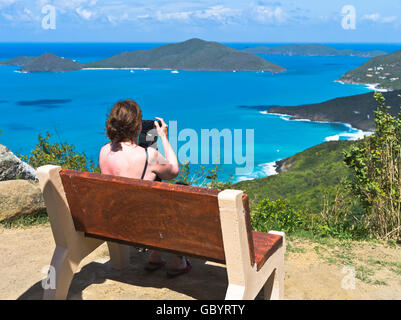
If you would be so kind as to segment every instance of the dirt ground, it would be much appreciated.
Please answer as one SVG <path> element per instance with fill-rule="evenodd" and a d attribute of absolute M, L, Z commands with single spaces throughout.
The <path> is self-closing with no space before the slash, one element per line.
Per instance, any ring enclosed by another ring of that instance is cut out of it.
<path fill-rule="evenodd" d="M 297 238 L 288 240 L 286 259 L 285 299 L 292 300 L 305 299 L 310 300 L 323 299 L 401 299 L 401 247 L 380 242 L 342 242 L 331 240 L 319 243 Z M 131 262 L 129 268 L 119 271 L 110 268 L 107 247 L 105 243 L 84 260 L 74 278 L 70 289 L 68 299 L 101 300 L 147 300 L 224 299 L 227 283 L 226 271 L 224 266 L 191 258 L 194 267 L 190 273 L 175 279 L 167 279 L 163 268 L 152 274 L 146 273 L 143 269 L 148 253 L 131 248 Z M 5 229 L 0 226 L 0 299 L 41 299 L 43 291 L 40 281 L 45 277 L 46 267 L 50 262 L 54 247 L 51 229 L 49 225 L 18 229 Z M 166 256 L 170 262 L 172 256 Z"/>

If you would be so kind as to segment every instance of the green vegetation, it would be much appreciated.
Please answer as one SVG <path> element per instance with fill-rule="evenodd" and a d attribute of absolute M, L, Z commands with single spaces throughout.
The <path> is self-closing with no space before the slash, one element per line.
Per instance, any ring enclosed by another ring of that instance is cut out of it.
<path fill-rule="evenodd" d="M 31 73 L 34 72 L 59 72 L 74 71 L 82 69 L 82 64 L 65 58 L 62 58 L 50 53 L 46 53 L 36 58 L 31 60 L 30 60 L 21 67 L 18 71 Z"/>
<path fill-rule="evenodd" d="M 339 50 L 326 45 L 318 44 L 294 44 L 292 45 L 283 45 L 271 48 L 263 46 L 256 47 L 252 48 L 247 48 L 242 51 L 250 53 L 257 54 L 278 55 L 301 56 L 348 56 L 371 57 L 387 54 L 383 51 L 366 51 L 366 52 L 351 50 L 352 49 Z"/>
<path fill-rule="evenodd" d="M 267 199 L 263 199 L 265 200 L 260 201 L 254 210 L 251 219 L 252 224 L 255 229 L 261 232 L 268 232 L 271 230 L 279 230 L 284 231 L 288 233 L 292 233 L 298 230 L 303 223 L 303 218 L 300 212 L 291 206 L 285 201 L 279 199 L 275 201 L 271 201 Z"/>
<path fill-rule="evenodd" d="M 125 52 L 117 55 L 110 58 L 91 63 L 85 64 L 86 68 L 140 68 L 163 69 L 193 70 L 212 71 L 261 71 L 282 72 L 286 70 L 255 55 L 237 50 L 216 42 L 210 42 L 197 39 L 192 39 L 181 43 L 164 45 L 151 50 L 139 50 L 131 52 Z"/>
<path fill-rule="evenodd" d="M 357 95 L 333 99 L 328 101 L 316 104 L 296 106 L 294 107 L 283 107 L 279 106 L 271 108 L 267 111 L 270 113 L 284 114 L 291 115 L 293 119 L 309 119 L 313 121 L 322 121 L 348 123 L 356 128 L 367 131 L 373 131 L 375 127 L 374 116 L 375 118 L 375 111 L 377 108 L 377 102 L 374 98 L 374 93 L 367 93 L 365 94 Z M 393 106 L 388 112 L 395 116 L 400 110 L 400 100 L 399 95 L 401 91 L 392 91 L 383 94 L 386 99 L 388 105 Z M 259 110 L 263 110 L 262 106 L 253 107 Z M 264 110 L 268 109 L 267 106 Z"/>
<path fill-rule="evenodd" d="M 330 193 L 332 201 L 335 195 L 337 186 L 341 185 L 343 178 L 350 176 L 350 171 L 343 162 L 342 151 L 353 143 L 344 140 L 335 142 L 327 142 L 314 147 L 297 154 L 281 162 L 281 168 L 282 172 L 278 175 L 237 183 L 233 187 L 242 189 L 250 196 L 251 206 L 253 206 L 263 199 L 268 198 L 274 201 L 278 199 L 286 199 L 290 205 L 300 207 L 307 211 L 316 212 L 323 210 L 323 203 L 322 199 Z"/>
<path fill-rule="evenodd" d="M 194 70 L 203 71 L 258 71 L 285 72 L 284 68 L 275 64 L 271 63 L 260 57 L 253 54 L 234 49 L 220 43 L 204 41 L 199 39 L 192 39 L 185 42 L 165 45 L 151 50 L 138 50 L 131 52 L 124 52 L 109 58 L 94 62 L 82 64 L 74 61 L 56 56 L 50 53 L 46 53 L 38 57 L 19 57 L 6 61 L 0 62 L 0 64 L 15 65 L 22 65 L 21 72 L 60 72 L 78 70 L 85 68 L 139 68 L 162 69 Z"/>
<path fill-rule="evenodd" d="M 233 184 L 233 188 L 243 190 L 249 195 L 252 214 L 253 227 L 259 231 L 275 229 L 271 226 L 281 227 L 280 229 L 290 234 L 294 232 L 298 234 L 312 233 L 317 237 L 333 236 L 338 238 L 359 239 L 368 237 L 364 225 L 360 223 L 363 211 L 357 200 L 343 187 L 346 179 L 350 178 L 351 172 L 344 163 L 342 152 L 353 144 L 349 141 L 339 141 L 337 142 L 327 142 L 304 151 L 279 163 L 279 168 L 282 172 L 278 175 Z"/>
<path fill-rule="evenodd" d="M 42 212 L 36 213 L 35 214 L 25 215 L 19 216 L 9 219 L 4 220 L 0 222 L 0 226 L 4 226 L 3 227 L 8 229 L 13 228 L 24 228 L 33 226 L 42 225 L 49 223 L 49 219 L 46 211 Z"/>
<path fill-rule="evenodd" d="M 35 169 L 41 166 L 48 165 L 58 165 L 65 169 L 70 169 L 80 171 L 100 172 L 99 168 L 95 166 L 93 161 L 88 159 L 85 153 L 80 153 L 75 150 L 75 147 L 67 143 L 51 143 L 51 135 L 47 131 L 46 137 L 38 136 L 38 143 L 29 156 L 18 155 L 21 159 L 26 162 Z"/>
<path fill-rule="evenodd" d="M 379 104 L 374 120 L 376 129 L 376 133 L 357 142 L 343 141 L 323 143 L 278 163 L 279 175 L 237 183 L 232 188 L 242 189 L 250 196 L 254 227 L 261 231 L 270 229 L 274 226 L 289 233 L 300 232 L 309 232 L 322 236 L 333 236 L 339 238 L 355 239 L 370 238 L 401 240 L 401 114 L 393 116 L 389 113 L 390 107 L 386 106 L 384 96 L 376 92 L 375 97 Z"/>
<path fill-rule="evenodd" d="M 387 112 L 392 107 L 386 106 L 385 99 L 382 95 L 377 93 L 375 96 L 379 103 L 379 107 L 375 113 L 375 118 L 376 130 L 375 134 L 360 141 L 345 152 L 345 162 L 353 171 L 354 175 L 350 184 L 353 194 L 357 197 L 364 208 L 366 213 L 365 218 L 370 231 L 377 237 L 384 239 L 401 239 L 401 112 L 397 117 L 393 116 Z"/>
<path fill-rule="evenodd" d="M 393 53 L 379 56 L 371 59 L 371 60 L 359 67 L 346 73 L 340 80 L 347 83 L 379 84 L 381 88 L 393 90 L 401 90 L 401 50 L 400 50 Z"/>
<path fill-rule="evenodd" d="M 30 62 L 36 58 L 37 57 L 27 56 L 19 56 L 21 57 L 16 57 L 6 61 L 0 61 L 0 65 L 9 65 L 18 66 L 22 66 Z"/>
<path fill-rule="evenodd" d="M 180 165 L 180 169 L 179 174 L 176 178 L 169 182 L 174 183 L 179 183 L 188 185 L 192 186 L 196 186 L 213 189 L 222 190 L 231 188 L 232 184 L 233 177 L 231 175 L 228 181 L 220 181 L 218 175 L 218 174 L 221 169 L 217 164 L 213 169 L 206 170 L 205 166 L 201 166 L 196 172 L 193 172 L 190 162 L 186 161 Z"/>

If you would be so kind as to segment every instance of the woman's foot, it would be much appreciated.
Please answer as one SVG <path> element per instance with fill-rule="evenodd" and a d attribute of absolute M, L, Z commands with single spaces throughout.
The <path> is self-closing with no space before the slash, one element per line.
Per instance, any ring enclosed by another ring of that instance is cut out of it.
<path fill-rule="evenodd" d="M 166 261 L 162 260 L 158 262 L 153 262 L 149 261 L 145 266 L 144 269 L 149 272 L 153 272 L 165 266 L 166 265 Z"/>
<path fill-rule="evenodd" d="M 145 267 L 145 270 L 149 272 L 152 272 L 157 270 L 165 266 L 166 265 L 166 261 L 162 258 L 160 252 L 156 251 L 152 251 L 149 257 L 149 261 Z"/>
<path fill-rule="evenodd" d="M 192 265 L 189 260 L 184 257 L 176 257 L 176 258 L 173 262 L 172 266 L 167 272 L 167 277 L 170 278 L 174 278 L 183 274 L 187 273 L 192 269 Z"/>

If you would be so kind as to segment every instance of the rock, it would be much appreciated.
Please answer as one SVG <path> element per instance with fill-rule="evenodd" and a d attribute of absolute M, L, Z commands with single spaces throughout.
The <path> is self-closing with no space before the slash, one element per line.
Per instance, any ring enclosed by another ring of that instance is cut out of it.
<path fill-rule="evenodd" d="M 25 180 L 12 180 L 10 181 L 0 181 L 0 221 L 1 221 L 22 215 L 27 215 L 36 213 L 46 210 L 41 190 L 37 182 Z"/>
<path fill-rule="evenodd" d="M 31 180 L 38 181 L 37 177 L 35 169 L 34 169 L 26 163 L 22 161 L 13 154 L 6 146 L 0 145 L 0 181 L 14 180 L 19 179 L 27 180 Z"/>

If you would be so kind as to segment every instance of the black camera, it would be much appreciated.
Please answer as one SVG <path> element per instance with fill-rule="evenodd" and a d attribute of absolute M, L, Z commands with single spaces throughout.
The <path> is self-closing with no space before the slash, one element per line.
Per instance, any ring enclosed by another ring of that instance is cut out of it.
<path fill-rule="evenodd" d="M 154 123 L 156 121 L 152 120 L 143 120 L 142 123 L 142 130 L 139 136 L 139 141 L 138 143 L 140 147 L 147 148 L 152 147 L 156 149 L 157 149 L 157 143 L 158 137 L 156 127 Z M 161 128 L 162 124 L 161 121 L 157 120 L 158 123 Z"/>

